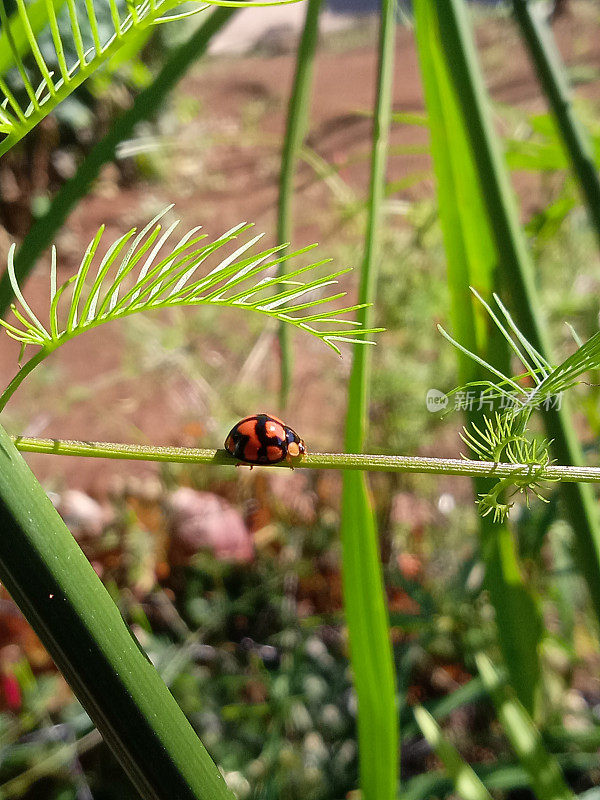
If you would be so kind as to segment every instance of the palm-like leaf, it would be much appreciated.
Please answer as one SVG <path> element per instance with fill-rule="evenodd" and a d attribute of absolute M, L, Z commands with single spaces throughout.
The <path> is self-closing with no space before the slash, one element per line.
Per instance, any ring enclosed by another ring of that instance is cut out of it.
<path fill-rule="evenodd" d="M 241 7 L 249 4 L 240 0 L 208 0 L 191 4 L 186 0 L 66 0 L 64 12 L 67 16 L 66 25 L 62 25 L 57 9 L 63 4 L 53 0 L 36 0 L 27 4 L 24 0 L 15 0 L 16 10 L 12 18 L 8 16 L 5 0 L 0 0 L 0 24 L 4 66 L 10 65 L 14 69 L 21 91 L 14 87 L 2 70 L 0 74 L 0 134 L 5 136 L 0 142 L 0 157 L 30 131 L 94 72 L 142 31 L 153 25 L 189 16 L 214 5 Z M 50 29 L 58 75 L 50 66 L 37 37 L 37 32 L 44 27 L 40 18 L 40 5 L 45 3 L 46 25 Z M 111 22 L 111 34 L 103 36 L 98 20 L 100 3 L 108 4 Z M 72 64 L 66 54 L 71 50 L 77 54 Z M 274 0 L 275 4 L 295 2 L 298 0 Z M 68 40 L 61 32 L 61 27 L 69 30 Z M 27 96 L 26 103 L 21 102 L 18 96 L 22 93 Z M 260 2 L 255 5 L 270 5 L 272 2 Z"/>
<path fill-rule="evenodd" d="M 44 325 L 25 300 L 14 274 L 14 244 L 9 251 L 8 269 L 17 302 L 11 306 L 17 324 L 0 320 L 8 335 L 21 343 L 22 347 L 35 346 L 41 348 L 21 370 L 27 372 L 29 363 L 34 366 L 63 343 L 101 324 L 139 312 L 171 307 L 212 305 L 252 310 L 294 326 L 317 337 L 339 354 L 338 342 L 370 343 L 362 337 L 381 329 L 366 329 L 345 316 L 361 307 L 354 305 L 332 311 L 328 305 L 346 294 L 325 292 L 348 269 L 319 275 L 319 268 L 330 260 L 323 260 L 290 271 L 282 278 L 273 274 L 276 265 L 308 252 L 314 245 L 289 253 L 284 251 L 286 244 L 258 252 L 252 252 L 261 235 L 251 238 L 230 252 L 200 277 L 199 270 L 212 255 L 221 251 L 252 226 L 242 223 L 210 243 L 196 226 L 174 243 L 173 235 L 179 221 L 172 222 L 163 230 L 160 221 L 173 206 L 169 206 L 138 232 L 133 228 L 113 242 L 101 259 L 96 259 L 104 229 L 104 225 L 89 244 L 77 272 L 58 288 L 56 249 L 52 249 L 50 277 L 50 309 L 48 322 Z M 69 302 L 65 302 L 67 289 L 72 289 Z M 0 408 L 10 394 L 0 400 Z"/>

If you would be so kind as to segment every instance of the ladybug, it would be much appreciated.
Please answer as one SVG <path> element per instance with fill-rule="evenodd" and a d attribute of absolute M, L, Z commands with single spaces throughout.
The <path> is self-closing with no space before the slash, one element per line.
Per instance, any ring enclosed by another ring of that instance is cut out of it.
<path fill-rule="evenodd" d="M 260 413 L 245 418 L 240 421 L 232 428 L 225 441 L 225 449 L 233 456 L 243 462 L 252 465 L 266 465 L 279 463 L 285 460 L 291 467 L 293 459 L 298 458 L 305 454 L 306 450 L 304 442 L 295 431 L 286 425 L 281 420 L 266 413 Z"/>

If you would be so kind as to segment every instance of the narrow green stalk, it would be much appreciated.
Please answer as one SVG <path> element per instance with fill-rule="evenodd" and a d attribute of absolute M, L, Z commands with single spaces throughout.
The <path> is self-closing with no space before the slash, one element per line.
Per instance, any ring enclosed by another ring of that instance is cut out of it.
<path fill-rule="evenodd" d="M 391 113 L 394 59 L 395 23 L 395 4 L 393 0 L 383 0 L 381 21 L 376 105 L 373 123 L 373 134 L 367 226 L 363 261 L 361 267 L 358 303 L 365 305 L 357 311 L 356 320 L 363 326 L 373 327 L 374 311 L 373 302 L 375 298 L 378 267 L 378 252 L 382 223 L 382 204 L 385 197 L 385 177 Z M 350 398 L 346 426 L 346 449 L 361 450 L 365 439 L 367 420 L 371 354 L 356 347 L 353 352 L 353 360 L 349 391 Z"/>
<path fill-rule="evenodd" d="M 539 470 L 531 465 L 460 459 L 446 459 L 410 456 L 338 453 L 309 453 L 293 467 L 313 469 L 337 469 L 348 471 L 390 472 L 432 474 L 498 478 L 527 475 L 533 471 L 538 479 L 550 481 L 600 483 L 600 467 L 550 465 Z M 105 442 L 95 442 L 19 436 L 13 436 L 12 440 L 20 451 L 72 456 L 180 463 L 200 463 L 235 466 L 239 464 L 224 450 L 152 446 Z M 268 467 L 288 469 L 289 465 L 283 462 Z"/>
<path fill-rule="evenodd" d="M 289 102 L 286 129 L 281 158 L 277 227 L 277 238 L 279 244 L 289 243 L 292 238 L 292 206 L 295 170 L 308 125 L 310 95 L 312 83 L 314 57 L 318 40 L 318 26 L 320 9 L 322 0 L 308 0 L 304 26 L 297 53 L 296 70 Z M 287 325 L 280 323 L 278 332 L 280 348 L 280 405 L 282 409 L 286 406 L 291 384 L 292 357 L 290 345 L 290 332 Z M 286 265 L 283 261 L 279 268 L 279 275 L 285 274 Z"/>
<path fill-rule="evenodd" d="M 546 16 L 547 10 L 544 5 L 523 0 L 513 0 L 513 10 L 539 79 L 553 112 L 585 199 L 589 215 L 600 244 L 600 181 L 596 165 L 593 144 L 585 129 L 575 114 L 565 68 L 563 63 Z"/>
<path fill-rule="evenodd" d="M 154 800 L 232 800 L 221 775 L 167 688 L 131 633 L 105 588 L 5 431 L 0 427 L 0 578 L 25 615 L 142 796 Z"/>
<path fill-rule="evenodd" d="M 152 117 L 163 105 L 170 91 L 186 73 L 190 66 L 204 54 L 212 37 L 229 21 L 237 9 L 220 7 L 211 12 L 205 23 L 185 43 L 181 45 L 169 56 L 152 84 L 139 94 L 130 108 L 114 121 L 108 133 L 92 148 L 71 179 L 64 184 L 54 197 L 47 212 L 33 224 L 15 257 L 15 271 L 17 279 L 22 285 L 40 256 L 51 244 L 57 231 L 64 223 L 68 215 L 81 199 L 88 194 L 91 186 L 105 164 L 114 159 L 117 146 L 126 139 L 131 137 L 137 124 Z M 0 279 L 0 316 L 5 313 L 13 299 L 13 291 L 6 271 Z"/>
<path fill-rule="evenodd" d="M 344 597 L 354 683 L 358 701 L 358 731 L 360 783 L 364 800 L 393 800 L 397 793 L 399 746 L 399 726 L 395 695 L 395 679 L 384 584 L 380 560 L 377 526 L 364 473 L 345 471 L 343 477 L 341 528 Z M 382 0 L 376 102 L 374 117 L 367 228 L 358 299 L 358 303 L 371 304 L 375 298 L 376 283 L 391 111 L 395 40 L 395 0 Z M 370 355 L 354 346 L 346 424 L 345 450 L 359 452 L 364 446 L 368 405 Z M 363 307 L 356 313 L 360 324 L 370 324 L 373 316 L 372 307 Z"/>
<path fill-rule="evenodd" d="M 3 410 L 6 404 L 12 395 L 31 371 L 43 361 L 48 356 L 48 350 L 42 348 L 39 352 L 25 363 L 19 370 L 15 376 L 11 381 L 0 397 L 0 411 Z"/>
<path fill-rule="evenodd" d="M 534 283 L 533 267 L 519 223 L 515 199 L 503 161 L 499 143 L 494 131 L 489 104 L 479 66 L 463 0 L 449 0 L 436 6 L 446 57 L 452 65 L 452 73 L 477 169 L 483 196 L 499 258 L 502 279 L 512 303 L 519 326 L 538 351 L 551 361 L 548 336 L 539 311 L 541 306 Z M 582 485 L 563 484 L 565 509 L 575 533 L 580 567 L 587 582 L 596 615 L 600 620 L 600 535 L 594 498 L 589 488 Z M 546 411 L 544 418 L 549 436 L 554 441 L 553 448 L 559 462 L 576 464 L 581 463 L 582 453 L 566 408 Z"/>

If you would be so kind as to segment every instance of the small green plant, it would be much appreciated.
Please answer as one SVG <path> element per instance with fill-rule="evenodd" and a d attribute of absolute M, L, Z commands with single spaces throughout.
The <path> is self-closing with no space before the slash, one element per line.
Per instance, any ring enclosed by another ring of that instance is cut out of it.
<path fill-rule="evenodd" d="M 556 367 L 552 367 L 523 334 L 498 296 L 493 294 L 498 313 L 472 288 L 473 294 L 481 304 L 508 344 L 513 355 L 523 365 L 523 372 L 513 376 L 506 375 L 450 336 L 442 327 L 437 326 L 443 336 L 461 352 L 493 375 L 496 379 L 473 381 L 453 390 L 452 394 L 478 388 L 485 401 L 499 403 L 501 407 L 490 416 L 484 416 L 482 425 L 472 424 L 461 433 L 462 440 L 480 460 L 498 463 L 502 461 L 522 467 L 509 476 L 500 478 L 493 488 L 479 496 L 478 504 L 483 517 L 492 514 L 495 521 L 503 521 L 514 504 L 502 499 L 507 494 L 523 493 L 528 504 L 530 493 L 544 501 L 543 484 L 548 481 L 547 469 L 553 462 L 550 454 L 551 440 L 536 438 L 528 428 L 532 413 L 560 403 L 562 394 L 579 383 L 581 375 L 600 366 L 600 331 L 583 344 L 571 328 L 578 349 Z"/>
<path fill-rule="evenodd" d="M 489 417 L 485 417 L 480 425 L 473 423 L 461 433 L 462 440 L 481 461 L 503 462 L 523 466 L 522 471 L 502 479 L 489 491 L 480 495 L 478 502 L 481 513 L 485 516 L 492 513 L 496 522 L 505 519 L 513 504 L 500 499 L 508 492 L 524 494 L 528 504 L 530 492 L 541 500 L 546 499 L 542 493 L 543 482 L 548 480 L 543 474 L 552 462 L 550 454 L 551 440 L 534 438 L 528 428 L 532 412 L 560 404 L 562 394 L 577 384 L 584 373 L 598 368 L 600 361 L 600 333 L 595 334 L 583 345 L 573 330 L 573 335 L 578 345 L 577 350 L 556 367 L 552 367 L 523 334 L 498 296 L 493 295 L 500 317 L 473 288 L 472 291 L 508 343 L 513 354 L 523 366 L 524 371 L 514 376 L 506 375 L 455 340 L 439 325 L 439 330 L 455 347 L 493 375 L 497 380 L 472 381 L 453 390 L 452 394 L 478 389 L 487 402 L 499 402 L 502 408 Z"/>
<path fill-rule="evenodd" d="M 528 507 L 530 494 L 547 503 L 546 497 L 541 493 L 543 481 L 553 480 L 542 475 L 551 462 L 549 447 L 551 443 L 547 440 L 532 439 L 524 432 L 518 432 L 519 423 L 517 419 L 509 414 L 503 416 L 497 411 L 492 418 L 484 416 L 482 428 L 473 422 L 469 428 L 464 427 L 461 437 L 464 442 L 482 461 L 505 462 L 526 466 L 522 473 L 516 472 L 505 478 L 500 479 L 490 491 L 478 495 L 478 505 L 482 516 L 493 515 L 494 522 L 503 522 L 514 503 L 502 502 L 501 499 L 507 491 L 511 496 L 520 493 L 524 495 Z"/>

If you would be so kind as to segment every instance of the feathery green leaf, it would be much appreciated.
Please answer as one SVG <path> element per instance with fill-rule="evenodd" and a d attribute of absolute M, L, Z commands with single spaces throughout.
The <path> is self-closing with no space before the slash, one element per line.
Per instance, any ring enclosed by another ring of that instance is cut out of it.
<path fill-rule="evenodd" d="M 153 26 L 190 17 L 215 5 L 239 7 L 287 4 L 299 0 L 272 0 L 268 2 L 247 3 L 242 0 L 207 0 L 192 4 L 193 8 L 176 13 L 178 8 L 189 5 L 189 0 L 110 0 L 111 35 L 102 41 L 96 11 L 98 0 L 85 0 L 79 4 L 72 0 L 66 0 L 66 27 L 70 29 L 67 37 L 62 33 L 56 15 L 65 0 L 37 0 L 33 3 L 16 0 L 16 10 L 12 17 L 8 16 L 6 0 L 0 0 L 0 156 L 7 152 L 92 74 L 141 32 Z M 45 27 L 49 27 L 59 73 L 56 77 L 36 37 Z M 16 88 L 5 77 L 10 70 L 14 72 L 20 88 Z M 65 54 L 71 50 L 77 54 L 74 63 L 68 65 Z M 29 105 L 24 105 L 19 99 L 22 89 L 26 93 Z"/>
<path fill-rule="evenodd" d="M 331 311 L 331 303 L 343 297 L 345 292 L 332 293 L 328 290 L 347 269 L 322 273 L 327 260 L 320 260 L 292 271 L 280 278 L 273 273 L 279 262 L 308 253 L 314 245 L 295 252 L 280 254 L 282 245 L 256 253 L 250 252 L 262 236 L 256 236 L 226 255 L 227 247 L 252 226 L 244 223 L 233 228 L 213 242 L 205 243 L 206 234 L 198 235 L 199 227 L 194 227 L 177 241 L 171 241 L 179 221 L 173 221 L 162 231 L 162 220 L 171 209 L 169 205 L 138 232 L 134 227 L 112 243 L 99 261 L 94 280 L 87 280 L 101 246 L 104 229 L 103 225 L 87 247 L 77 272 L 57 288 L 56 252 L 53 247 L 51 260 L 49 321 L 47 329 L 33 312 L 22 294 L 14 272 L 14 245 L 9 249 L 8 270 L 17 302 L 11 308 L 19 326 L 0 319 L 0 324 L 9 336 L 27 346 L 42 348 L 20 371 L 0 400 L 0 409 L 31 368 L 63 343 L 101 324 L 139 312 L 176 306 L 193 307 L 208 305 L 252 310 L 293 326 L 318 338 L 340 355 L 339 342 L 373 344 L 364 336 L 379 332 L 379 328 L 368 328 L 344 316 L 363 306 L 352 305 Z M 223 258 L 199 279 L 192 280 L 208 259 L 223 252 Z M 327 307 L 306 316 L 297 312 L 323 305 Z M 305 275 L 310 276 L 308 281 L 299 280 Z M 70 288 L 70 302 L 65 302 Z"/>

